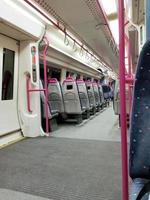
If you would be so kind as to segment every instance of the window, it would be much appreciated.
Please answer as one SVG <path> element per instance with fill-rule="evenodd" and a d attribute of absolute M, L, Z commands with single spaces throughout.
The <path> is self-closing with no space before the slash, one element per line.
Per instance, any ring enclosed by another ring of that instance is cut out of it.
<path fill-rule="evenodd" d="M 2 92 L 1 99 L 4 100 L 9 100 L 13 99 L 13 90 L 14 74 L 14 64 L 15 52 L 11 50 L 4 48 L 3 51 L 3 64 L 2 81 Z"/>
<path fill-rule="evenodd" d="M 104 94 L 105 93 L 109 92 L 108 87 L 103 85 L 102 87 L 103 89 Z"/>
<path fill-rule="evenodd" d="M 67 85 L 67 90 L 72 90 L 73 89 L 73 85 Z"/>

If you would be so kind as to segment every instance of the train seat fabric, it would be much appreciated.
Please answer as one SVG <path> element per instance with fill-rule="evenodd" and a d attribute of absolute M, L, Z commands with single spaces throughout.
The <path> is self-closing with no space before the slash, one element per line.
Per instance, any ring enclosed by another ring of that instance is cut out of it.
<path fill-rule="evenodd" d="M 150 41 L 147 41 L 142 50 L 140 54 L 136 72 L 135 81 L 134 91 L 133 102 L 131 119 L 130 138 L 130 174 L 131 178 L 143 178 L 150 179 Z"/>
<path fill-rule="evenodd" d="M 48 83 L 48 100 L 51 107 L 51 111 L 56 111 L 60 113 L 63 113 L 64 111 L 63 97 L 62 96 L 61 87 L 58 81 L 56 80 L 58 79 L 53 78 L 49 80 Z"/>
<path fill-rule="evenodd" d="M 137 199 L 142 200 L 140 199 L 144 200 L 148 200 L 149 199 L 148 196 L 149 196 L 148 193 L 143 195 L 142 196 L 144 197 L 140 198 L 141 194 L 140 194 L 144 188 L 144 187 L 148 182 L 148 180 L 147 179 L 137 178 L 133 180 L 132 183 L 131 187 L 130 188 L 129 196 L 129 200 L 139 200 Z"/>
<path fill-rule="evenodd" d="M 46 118 L 45 109 L 45 95 L 44 91 L 41 91 L 40 94 L 41 102 L 41 106 L 42 118 Z M 58 112 L 53 110 L 52 112 L 49 104 L 48 102 L 48 118 L 51 119 L 54 117 L 56 117 L 58 114 Z M 40 81 L 39 85 L 41 90 L 42 88 L 43 90 L 43 84 L 41 80 Z"/>
<path fill-rule="evenodd" d="M 86 86 L 84 81 L 82 80 L 77 80 L 76 83 L 78 88 L 79 96 L 81 104 L 82 111 L 83 110 L 89 110 L 90 108 L 88 96 Z"/>
<path fill-rule="evenodd" d="M 90 106 L 90 108 L 92 108 L 96 107 L 95 96 L 94 97 L 94 92 L 93 88 L 92 83 L 91 81 L 87 81 L 85 82 L 86 84 L 88 95 Z"/>
<path fill-rule="evenodd" d="M 73 78 L 69 77 L 65 79 L 62 85 L 62 90 L 64 102 L 65 113 L 68 114 L 82 114 L 83 110 L 82 112 L 81 106 L 78 90 L 76 83 L 76 82 Z"/>

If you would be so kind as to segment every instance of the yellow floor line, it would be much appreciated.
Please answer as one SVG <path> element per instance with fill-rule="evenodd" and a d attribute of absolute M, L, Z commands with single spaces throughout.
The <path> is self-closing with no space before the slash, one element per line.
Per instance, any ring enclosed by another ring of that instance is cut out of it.
<path fill-rule="evenodd" d="M 2 149 L 9 146 L 14 144 L 27 138 L 25 137 L 21 137 L 17 139 L 7 143 L 1 146 L 0 145 L 0 149 Z"/>

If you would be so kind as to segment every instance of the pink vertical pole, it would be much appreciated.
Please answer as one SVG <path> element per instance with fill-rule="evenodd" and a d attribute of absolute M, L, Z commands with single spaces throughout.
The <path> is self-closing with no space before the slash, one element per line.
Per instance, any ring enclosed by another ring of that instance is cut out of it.
<path fill-rule="evenodd" d="M 45 47 L 43 53 L 43 59 L 44 73 L 44 81 L 45 95 L 45 112 L 46 118 L 45 116 L 46 120 L 46 134 L 48 137 L 49 133 L 49 127 L 48 112 L 48 92 L 47 77 L 47 70 L 46 59 L 46 55 L 48 47 L 48 42 L 46 38 L 44 38 L 46 45 L 45 43 Z"/>
<path fill-rule="evenodd" d="M 119 81 L 120 89 L 120 113 L 121 131 L 121 154 L 122 172 L 122 200 L 128 200 L 128 170 L 127 151 L 127 143 L 126 118 L 126 107 L 125 88 L 125 43 L 124 24 L 124 0 L 118 0 L 118 5 L 119 11 L 118 9 L 119 15 L 119 71 L 120 83 Z"/>
<path fill-rule="evenodd" d="M 30 97 L 29 86 L 30 76 L 28 75 L 26 75 L 26 87 L 27 101 L 27 108 L 28 112 L 32 112 L 30 108 Z"/>

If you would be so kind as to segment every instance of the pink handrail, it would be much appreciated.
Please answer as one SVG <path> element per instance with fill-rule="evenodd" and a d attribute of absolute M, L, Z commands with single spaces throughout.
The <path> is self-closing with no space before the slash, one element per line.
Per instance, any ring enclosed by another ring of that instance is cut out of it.
<path fill-rule="evenodd" d="M 120 87 L 120 113 L 121 131 L 121 154 L 122 172 L 122 200 L 128 200 L 128 169 L 127 150 L 127 141 L 126 118 L 126 107 L 125 88 L 125 43 L 124 24 L 124 0 L 118 0 L 118 9 L 119 17 L 118 15 L 119 21 L 119 75 L 120 79 L 119 83 Z"/>
<path fill-rule="evenodd" d="M 26 75 L 26 89 L 27 103 L 27 108 L 28 112 L 30 112 L 31 114 L 32 111 L 30 107 L 30 91 L 29 87 L 30 77 L 29 75 Z"/>
<path fill-rule="evenodd" d="M 30 93 L 33 92 L 37 92 L 44 91 L 45 93 L 45 89 L 30 89 L 29 85 L 30 81 L 30 75 L 27 74 L 26 77 L 26 87 L 27 101 L 27 108 L 28 112 L 32 113 L 34 111 L 31 110 L 30 97 Z"/>

